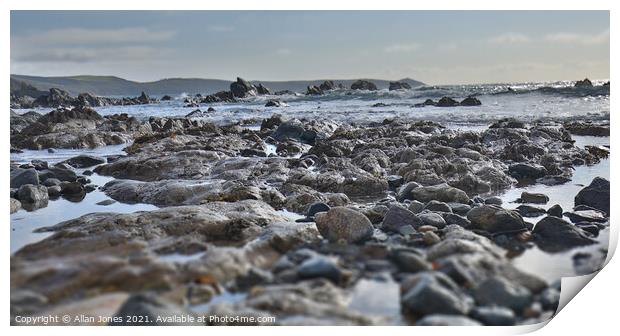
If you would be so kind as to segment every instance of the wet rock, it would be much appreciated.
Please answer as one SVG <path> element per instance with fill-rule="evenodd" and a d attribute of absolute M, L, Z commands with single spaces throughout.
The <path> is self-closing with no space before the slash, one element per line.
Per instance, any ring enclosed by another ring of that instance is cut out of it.
<path fill-rule="evenodd" d="M 448 277 L 438 272 L 421 272 L 405 280 L 401 286 L 401 305 L 407 312 L 421 316 L 435 314 L 443 314 L 466 315 L 471 308 L 469 304 L 459 292 L 458 286 Z"/>
<path fill-rule="evenodd" d="M 355 210 L 343 207 L 335 207 L 324 213 L 318 213 L 315 217 L 316 226 L 323 237 L 332 242 L 338 242 L 342 240 L 348 243 L 354 243 L 364 241 L 372 236 L 373 228 L 369 219 L 361 213 Z"/>
<path fill-rule="evenodd" d="M 493 197 L 486 198 L 484 201 L 485 204 L 501 206 L 503 202 L 501 198 L 497 196 L 493 196 Z"/>
<path fill-rule="evenodd" d="M 606 214 L 598 210 L 593 209 L 591 210 L 579 210 L 571 212 L 567 212 L 562 215 L 568 217 L 570 221 L 574 223 L 585 222 L 600 223 L 604 223 L 608 221 Z"/>
<path fill-rule="evenodd" d="M 545 250 L 563 250 L 572 248 L 578 246 L 589 245 L 595 243 L 583 230 L 560 218 L 552 216 L 547 216 L 538 222 L 532 231 L 536 239 L 540 242 L 539 246 Z"/>
<path fill-rule="evenodd" d="M 44 181 L 50 178 L 54 178 L 66 182 L 73 182 L 77 180 L 77 174 L 73 170 L 66 168 L 62 166 L 56 166 L 46 170 L 39 172 L 40 180 Z"/>
<path fill-rule="evenodd" d="M 230 84 L 230 90 L 235 97 L 239 98 L 243 98 L 249 96 L 253 96 L 257 95 L 256 87 L 249 82 L 237 76 L 237 81 Z"/>
<path fill-rule="evenodd" d="M 275 131 L 271 135 L 275 140 L 282 141 L 288 139 L 294 139 L 299 140 L 305 143 L 314 144 L 317 139 L 318 135 L 317 131 L 310 130 L 306 130 L 301 122 L 295 121 L 288 121 L 279 125 Z"/>
<path fill-rule="evenodd" d="M 554 216 L 557 217 L 562 218 L 563 214 L 563 210 L 561 206 L 559 204 L 555 204 L 547 210 L 547 214 L 550 216 Z"/>
<path fill-rule="evenodd" d="M 601 124 L 590 122 L 571 122 L 564 124 L 564 128 L 574 135 L 591 136 L 610 136 L 610 124 Z"/>
<path fill-rule="evenodd" d="M 60 184 L 61 192 L 64 195 L 75 195 L 85 193 L 84 187 L 81 183 L 77 182 L 63 182 Z"/>
<path fill-rule="evenodd" d="M 116 203 L 116 201 L 111 199 L 107 199 L 96 203 L 97 205 L 106 206 Z"/>
<path fill-rule="evenodd" d="M 17 168 L 10 171 L 10 188 L 20 188 L 21 186 L 26 184 L 37 185 L 39 184 L 39 175 L 37 171 L 33 168 L 27 169 Z"/>
<path fill-rule="evenodd" d="M 460 103 L 452 98 L 448 97 L 442 97 L 436 104 L 437 107 L 452 107 L 460 105 Z"/>
<path fill-rule="evenodd" d="M 549 197 L 548 196 L 541 193 L 531 193 L 523 191 L 521 195 L 520 199 L 519 199 L 521 203 L 543 204 L 545 204 L 549 201 Z"/>
<path fill-rule="evenodd" d="M 559 305 L 560 295 L 560 291 L 553 287 L 549 287 L 540 293 L 540 302 L 542 305 L 543 309 L 547 310 L 551 310 L 555 311 Z"/>
<path fill-rule="evenodd" d="M 454 202 L 466 204 L 469 203 L 469 198 L 465 192 L 457 188 L 452 187 L 447 184 L 443 183 L 437 185 L 420 187 L 413 189 L 410 193 L 412 198 L 419 201 L 424 202 L 428 202 L 434 200 L 445 202 Z"/>
<path fill-rule="evenodd" d="M 256 85 L 256 90 L 259 95 L 268 95 L 272 94 L 272 91 L 268 88 L 262 85 L 262 83 L 259 83 L 257 87 Z"/>
<path fill-rule="evenodd" d="M 408 83 L 404 82 L 390 82 L 389 85 L 389 91 L 400 90 L 409 90 L 412 88 Z"/>
<path fill-rule="evenodd" d="M 425 205 L 424 209 L 431 211 L 444 212 L 452 212 L 452 209 L 447 203 L 433 200 L 429 202 Z"/>
<path fill-rule="evenodd" d="M 143 293 L 131 295 L 121 307 L 115 316 L 121 318 L 122 322 L 112 322 L 108 325 L 117 326 L 117 325 L 130 326 L 153 325 L 161 326 L 184 325 L 201 325 L 201 323 L 185 321 L 178 321 L 174 318 L 179 318 L 182 316 L 194 316 L 194 321 L 196 321 L 194 314 L 181 307 L 153 294 Z M 127 316 L 133 317 L 137 317 L 134 323 L 130 318 L 128 322 Z M 147 317 L 140 321 L 142 316 Z"/>
<path fill-rule="evenodd" d="M 588 88 L 593 87 L 593 85 L 591 81 L 587 78 L 584 78 L 586 79 L 576 81 L 574 85 L 574 87 L 584 87 Z"/>
<path fill-rule="evenodd" d="M 53 186 L 47 187 L 48 196 L 51 198 L 59 197 L 61 195 L 62 191 L 62 190 L 61 186 L 57 185 Z"/>
<path fill-rule="evenodd" d="M 440 229 L 445 227 L 446 226 L 446 222 L 443 217 L 439 214 L 434 212 L 427 211 L 423 211 L 423 212 L 417 214 L 417 217 L 422 221 L 424 225 L 428 225 L 433 226 Z"/>
<path fill-rule="evenodd" d="M 324 278 L 328 279 L 337 284 L 340 283 L 342 272 L 335 261 L 331 258 L 320 256 L 316 256 L 308 259 L 303 262 L 298 266 L 296 271 L 299 278 L 301 279 Z"/>
<path fill-rule="evenodd" d="M 575 206 L 582 205 L 586 205 L 603 211 L 608 214 L 610 213 L 610 182 L 603 178 L 597 177 L 592 180 L 589 186 L 582 189 L 575 197 Z"/>
<path fill-rule="evenodd" d="M 47 187 L 40 185 L 24 184 L 19 187 L 17 194 L 19 200 L 23 203 L 31 203 L 35 204 L 43 203 L 47 202 L 49 198 L 48 196 Z"/>
<path fill-rule="evenodd" d="M 475 97 L 472 97 L 470 96 L 461 101 L 460 104 L 462 106 L 480 106 L 481 104 L 480 100 Z"/>
<path fill-rule="evenodd" d="M 63 182 L 56 178 L 53 178 L 49 177 L 51 178 L 46 178 L 41 184 L 48 187 L 57 186 L 58 186 Z"/>
<path fill-rule="evenodd" d="M 74 157 L 67 160 L 65 162 L 75 168 L 88 168 L 97 165 L 105 163 L 107 161 L 103 158 L 91 155 L 81 155 Z"/>
<path fill-rule="evenodd" d="M 401 201 L 401 202 L 408 199 L 412 199 L 412 197 L 411 192 L 415 189 L 422 186 L 419 183 L 415 182 L 408 182 L 406 183 L 400 187 L 397 193 L 397 200 Z"/>
<path fill-rule="evenodd" d="M 424 224 L 422 220 L 415 214 L 409 210 L 399 205 L 392 205 L 387 212 L 384 217 L 382 223 L 382 228 L 384 231 L 395 232 L 400 232 L 400 228 L 406 226 L 410 226 L 414 228 L 418 227 Z"/>
<path fill-rule="evenodd" d="M 317 202 L 310 205 L 306 214 L 307 217 L 314 217 L 317 213 L 322 212 L 326 212 L 330 210 L 330 206 L 326 204 L 321 202 Z"/>
<path fill-rule="evenodd" d="M 423 233 L 422 238 L 422 239 L 426 245 L 433 245 L 439 243 L 441 240 L 441 238 L 435 233 L 431 231 L 427 231 Z"/>
<path fill-rule="evenodd" d="M 471 206 L 467 204 L 458 203 L 451 202 L 449 205 L 452 211 L 450 212 L 453 212 L 458 215 L 462 216 L 466 216 L 470 209 L 471 211 Z"/>
<path fill-rule="evenodd" d="M 428 315 L 417 321 L 416 324 L 418 326 L 481 326 L 481 324 L 476 321 L 464 316 L 454 315 L 435 314 L 433 315 Z"/>
<path fill-rule="evenodd" d="M 266 104 L 265 103 L 265 107 L 287 107 L 288 105 L 288 104 L 280 100 L 268 100 Z"/>
<path fill-rule="evenodd" d="M 322 95 L 324 94 L 323 90 L 319 87 L 314 85 L 309 85 L 311 86 L 308 86 L 306 91 L 306 95 Z"/>
<path fill-rule="evenodd" d="M 407 209 L 415 214 L 416 214 L 424 210 L 425 206 L 425 204 L 421 202 L 414 200 L 415 201 L 411 201 Z"/>
<path fill-rule="evenodd" d="M 424 259 L 424 257 L 420 254 L 405 250 L 397 251 L 393 254 L 392 258 L 402 272 L 415 273 L 426 271 L 431 271 L 432 267 L 430 263 Z"/>
<path fill-rule="evenodd" d="M 468 213 L 466 218 L 471 222 L 472 227 L 492 233 L 521 231 L 526 229 L 525 223 L 518 212 L 504 209 L 494 205 L 484 205 L 472 208 Z"/>
<path fill-rule="evenodd" d="M 516 317 L 514 312 L 510 309 L 505 307 L 497 306 L 481 306 L 473 309 L 471 315 L 475 319 L 482 322 L 486 325 L 493 326 L 503 326 L 514 325 L 516 321 Z"/>
<path fill-rule="evenodd" d="M 327 80 L 325 81 L 319 85 L 319 88 L 323 91 L 335 90 L 336 86 L 333 81 L 329 80 Z"/>
<path fill-rule="evenodd" d="M 20 201 L 14 198 L 10 198 L 10 212 L 11 214 L 16 212 L 21 209 L 21 205 Z"/>
<path fill-rule="evenodd" d="M 516 208 L 516 209 L 522 217 L 538 217 L 543 215 L 547 213 L 548 212 L 544 209 L 539 207 L 527 205 L 521 205 Z"/>
<path fill-rule="evenodd" d="M 374 91 L 378 90 L 377 86 L 373 83 L 369 81 L 363 80 L 357 80 L 351 84 L 351 90 L 365 90 Z"/>
<path fill-rule="evenodd" d="M 473 295 L 477 303 L 484 305 L 494 305 L 506 307 L 519 312 L 526 308 L 532 301 L 532 293 L 526 288 L 512 282 L 502 277 L 492 277 L 481 283 L 473 290 Z"/>
<path fill-rule="evenodd" d="M 547 174 L 547 170 L 541 165 L 521 163 L 517 163 L 509 166 L 509 175 L 519 180 L 537 179 L 543 177 Z"/>
<path fill-rule="evenodd" d="M 390 189 L 394 189 L 393 190 L 398 188 L 403 184 L 404 180 L 402 176 L 398 175 L 389 175 L 391 176 L 387 176 L 388 185 Z"/>

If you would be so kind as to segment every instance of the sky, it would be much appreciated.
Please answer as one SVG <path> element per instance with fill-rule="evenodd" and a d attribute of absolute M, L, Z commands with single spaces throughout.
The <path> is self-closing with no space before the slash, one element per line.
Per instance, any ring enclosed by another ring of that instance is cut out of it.
<path fill-rule="evenodd" d="M 432 84 L 496 83 L 609 78 L 610 60 L 609 11 L 168 11 L 12 11 L 10 24 L 11 56 L 11 73 L 42 76 L 111 75 L 138 81 L 148 81 L 176 77 L 233 79 L 239 76 L 251 80 L 352 79 L 356 78 L 397 79 L 408 77 Z"/>

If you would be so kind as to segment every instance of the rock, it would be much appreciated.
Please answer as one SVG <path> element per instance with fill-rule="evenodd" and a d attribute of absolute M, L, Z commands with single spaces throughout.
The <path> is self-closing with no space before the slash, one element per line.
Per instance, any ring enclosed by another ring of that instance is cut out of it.
<path fill-rule="evenodd" d="M 446 222 L 442 216 L 437 213 L 428 211 L 424 211 L 422 212 L 417 214 L 417 217 L 425 224 L 423 225 L 428 225 L 433 226 L 440 229 L 445 227 L 446 226 Z"/>
<path fill-rule="evenodd" d="M 52 177 L 45 179 L 42 183 L 42 185 L 49 187 L 54 186 L 58 186 L 62 183 L 61 182 L 60 180 L 56 178 L 50 178 Z"/>
<path fill-rule="evenodd" d="M 424 231 L 422 238 L 425 244 L 430 245 L 428 246 L 433 245 L 439 243 L 441 240 L 441 238 L 435 233 L 431 231 L 426 231 L 425 233 Z"/>
<path fill-rule="evenodd" d="M 484 201 L 485 204 L 501 206 L 503 202 L 501 198 L 497 196 L 493 196 L 493 197 L 486 198 Z"/>
<path fill-rule="evenodd" d="M 38 172 L 33 168 L 25 169 L 17 168 L 10 171 L 10 188 L 20 188 L 21 186 L 26 184 L 37 185 L 39 184 L 39 176 Z"/>
<path fill-rule="evenodd" d="M 411 201 L 407 209 L 415 214 L 416 214 L 424 210 L 425 206 L 424 203 L 414 200 L 415 201 Z"/>
<path fill-rule="evenodd" d="M 65 161 L 63 161 L 75 168 L 87 168 L 101 164 L 106 163 L 106 160 L 103 158 L 91 155 L 81 155 L 74 157 Z"/>
<path fill-rule="evenodd" d="M 496 276 L 498 277 L 492 277 L 479 284 L 473 291 L 473 295 L 478 304 L 487 305 L 494 305 L 507 307 L 515 311 L 519 312 L 526 308 L 532 301 L 532 293 L 526 288 L 510 281 L 502 277 Z"/>
<path fill-rule="evenodd" d="M 169 101 L 173 99 L 170 95 L 165 95 L 159 100 L 164 101 Z"/>
<path fill-rule="evenodd" d="M 473 309 L 471 315 L 475 319 L 482 322 L 486 325 L 493 326 L 503 326 L 514 325 L 516 321 L 516 317 L 514 313 L 511 309 L 505 307 L 497 306 L 481 306 Z"/>
<path fill-rule="evenodd" d="M 593 209 L 594 210 L 580 210 L 571 212 L 567 212 L 563 214 L 565 216 L 569 218 L 571 222 L 576 223 L 583 222 L 600 223 L 604 223 L 609 220 L 605 214 L 601 211 Z"/>
<path fill-rule="evenodd" d="M 550 216 L 554 216 L 557 217 L 562 218 L 563 214 L 563 210 L 561 206 L 559 204 L 555 204 L 547 210 L 547 214 Z"/>
<path fill-rule="evenodd" d="M 564 128 L 569 132 L 574 135 L 591 136 L 610 136 L 610 124 L 602 124 L 590 122 L 577 122 L 570 122 L 564 124 Z"/>
<path fill-rule="evenodd" d="M 405 280 L 401 287 L 401 306 L 408 312 L 420 316 L 435 314 L 442 314 L 465 315 L 469 312 L 470 306 L 458 292 L 458 286 L 449 278 L 442 273 L 434 272 L 421 272 Z"/>
<path fill-rule="evenodd" d="M 423 258 L 420 254 L 409 251 L 404 250 L 402 251 L 397 251 L 393 254 L 392 258 L 399 267 L 400 271 L 404 272 L 415 273 L 426 271 L 430 271 L 432 268 L 431 264 Z"/>
<path fill-rule="evenodd" d="M 467 213 L 467 219 L 471 222 L 472 227 L 492 233 L 509 232 L 514 232 L 526 230 L 525 224 L 518 212 L 504 209 L 494 205 L 482 205 L 474 208 Z"/>
<path fill-rule="evenodd" d="M 84 187 L 81 183 L 77 182 L 62 182 L 60 186 L 61 188 L 61 194 L 66 195 L 77 195 L 85 193 Z"/>
<path fill-rule="evenodd" d="M 133 294 L 121 307 L 115 316 L 120 318 L 121 322 L 112 322 L 108 325 L 115 326 L 143 326 L 147 325 L 168 326 L 173 326 L 202 325 L 201 323 L 197 323 L 195 315 L 181 307 L 165 300 L 161 297 L 154 294 Z M 194 316 L 193 322 L 185 320 L 178 320 L 176 319 L 188 316 Z M 135 321 L 126 317 L 135 317 Z"/>
<path fill-rule="evenodd" d="M 354 243 L 363 241 L 371 237 L 373 232 L 373 228 L 370 220 L 360 212 L 344 207 L 335 207 L 326 212 L 316 214 L 315 218 L 316 226 L 323 237 L 333 243 L 343 240 L 348 243 Z"/>
<path fill-rule="evenodd" d="M 574 87 L 584 87 L 588 88 L 593 87 L 593 85 L 591 81 L 587 78 L 584 78 L 586 79 L 576 81 L 574 85 Z"/>
<path fill-rule="evenodd" d="M 417 215 L 405 208 L 399 205 L 392 205 L 387 212 L 384 217 L 382 223 L 382 228 L 384 231 L 395 232 L 400 232 L 400 228 L 406 226 L 410 226 L 416 228 L 424 224 L 422 221 Z"/>
<path fill-rule="evenodd" d="M 334 90 L 336 87 L 333 81 L 329 80 L 327 80 L 325 81 L 319 85 L 319 88 L 323 91 L 325 91 Z"/>
<path fill-rule="evenodd" d="M 107 199 L 96 203 L 97 205 L 106 206 L 116 203 L 116 201 L 111 199 Z"/>
<path fill-rule="evenodd" d="M 610 182 L 603 178 L 597 177 L 592 180 L 589 186 L 582 189 L 575 197 L 575 206 L 582 205 L 586 205 L 603 211 L 607 214 L 610 214 Z"/>
<path fill-rule="evenodd" d="M 317 213 L 322 212 L 326 212 L 330 210 L 330 206 L 324 203 L 320 202 L 316 202 L 316 203 L 311 204 L 306 214 L 307 217 L 314 217 Z"/>
<path fill-rule="evenodd" d="M 535 164 L 518 163 L 509 166 L 509 175 L 517 179 L 522 180 L 535 179 L 543 177 L 547 174 L 547 170 L 543 166 Z"/>
<path fill-rule="evenodd" d="M 480 323 L 465 316 L 453 315 L 433 314 L 435 315 L 428 315 L 424 317 L 416 322 L 416 326 L 481 326 Z"/>
<path fill-rule="evenodd" d="M 401 186 L 400 187 L 397 193 L 397 200 L 402 202 L 403 201 L 408 199 L 412 199 L 412 197 L 411 192 L 415 189 L 422 186 L 419 183 L 415 182 L 408 182 Z"/>
<path fill-rule="evenodd" d="M 323 90 L 316 86 L 312 85 L 307 87 L 306 95 L 322 95 L 324 94 Z"/>
<path fill-rule="evenodd" d="M 462 106 L 480 106 L 481 104 L 480 100 L 476 99 L 478 98 L 472 97 L 470 96 L 461 101 L 460 104 Z"/>
<path fill-rule="evenodd" d="M 45 203 L 49 200 L 48 194 L 47 187 L 40 185 L 24 184 L 20 186 L 20 187 L 17 193 L 19 200 L 23 203 Z"/>
<path fill-rule="evenodd" d="M 141 92 L 141 94 L 137 99 L 140 104 L 149 104 L 151 101 L 150 97 L 144 92 Z"/>
<path fill-rule="evenodd" d="M 16 212 L 21 209 L 21 205 L 20 201 L 14 198 L 10 198 L 10 213 L 12 214 Z"/>
<path fill-rule="evenodd" d="M 59 185 L 57 185 L 53 186 L 47 187 L 48 196 L 51 198 L 59 197 L 61 194 L 62 189 L 61 188 Z"/>
<path fill-rule="evenodd" d="M 522 121 L 518 120 L 514 118 L 503 118 L 492 124 L 489 128 L 510 128 L 525 129 L 526 127 L 525 123 Z"/>
<path fill-rule="evenodd" d="M 548 212 L 544 209 L 539 207 L 527 205 L 521 205 L 516 208 L 516 209 L 522 217 L 538 217 L 543 215 L 547 213 Z"/>
<path fill-rule="evenodd" d="M 521 195 L 520 200 L 521 203 L 543 204 L 547 204 L 549 200 L 548 196 L 541 193 L 531 193 L 523 191 Z"/>
<path fill-rule="evenodd" d="M 363 80 L 358 80 L 351 84 L 351 90 L 365 90 L 374 91 L 378 90 L 377 86 L 373 83 L 369 81 Z"/>
<path fill-rule="evenodd" d="M 337 284 L 340 283 L 340 280 L 342 272 L 336 263 L 332 258 L 321 256 L 314 256 L 316 257 L 311 257 L 303 262 L 298 266 L 296 271 L 299 278 L 301 279 L 324 278 L 328 279 Z"/>
<path fill-rule="evenodd" d="M 466 216 L 466 215 L 472 207 L 471 206 L 467 204 L 458 203 L 451 202 L 449 205 L 453 213 L 454 213 L 461 216 Z"/>
<path fill-rule="evenodd" d="M 266 104 L 265 103 L 265 107 L 284 107 L 288 106 L 288 104 L 280 100 L 268 100 Z"/>
<path fill-rule="evenodd" d="M 235 97 L 239 98 L 243 98 L 249 96 L 254 96 L 257 94 L 256 87 L 249 82 L 237 76 L 237 81 L 230 84 L 230 90 Z"/>
<path fill-rule="evenodd" d="M 432 200 L 425 205 L 424 209 L 431 211 L 446 212 L 452 212 L 452 209 L 447 203 L 434 200 Z"/>
<path fill-rule="evenodd" d="M 272 91 L 268 88 L 264 86 L 260 83 L 259 84 L 256 88 L 257 93 L 260 95 L 271 95 L 272 93 Z"/>
<path fill-rule="evenodd" d="M 275 139 L 279 141 L 283 141 L 287 139 L 296 139 L 308 144 L 314 144 L 317 139 L 318 135 L 316 131 L 310 130 L 306 130 L 301 122 L 290 120 L 292 121 L 287 121 L 279 125 L 275 131 L 270 135 Z"/>
<path fill-rule="evenodd" d="M 440 107 L 452 107 L 460 105 L 461 104 L 457 101 L 449 97 L 442 97 L 435 105 L 435 106 Z"/>
<path fill-rule="evenodd" d="M 541 249 L 553 251 L 554 250 L 564 250 L 579 246 L 594 244 L 595 242 L 593 239 L 589 238 L 585 231 L 560 218 L 552 216 L 547 216 L 539 221 L 532 232 L 539 243 Z"/>
<path fill-rule="evenodd" d="M 389 85 L 389 91 L 400 90 L 408 90 L 412 88 L 408 83 L 404 82 L 390 82 Z"/>
<path fill-rule="evenodd" d="M 465 192 L 457 188 L 452 187 L 445 183 L 436 185 L 420 187 L 411 190 L 410 194 L 413 200 L 417 200 L 423 202 L 428 202 L 434 200 L 445 202 L 453 202 L 466 204 L 469 203 L 469 198 Z"/>

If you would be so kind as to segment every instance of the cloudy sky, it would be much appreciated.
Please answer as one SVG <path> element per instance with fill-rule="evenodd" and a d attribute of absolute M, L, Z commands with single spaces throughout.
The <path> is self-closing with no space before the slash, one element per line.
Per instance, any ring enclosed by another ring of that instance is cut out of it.
<path fill-rule="evenodd" d="M 113 75 L 137 81 L 147 81 L 173 77 L 190 77 L 232 79 L 238 75 L 248 79 L 277 80 L 337 78 L 370 78 L 393 79 L 409 77 L 433 84 L 484 83 L 581 79 L 587 77 L 598 79 L 609 79 L 609 13 L 605 11 L 519 11 L 515 12 L 479 11 L 322 12 L 312 11 L 301 12 L 153 11 L 12 11 L 11 16 L 11 73 L 50 76 L 83 75 Z"/>

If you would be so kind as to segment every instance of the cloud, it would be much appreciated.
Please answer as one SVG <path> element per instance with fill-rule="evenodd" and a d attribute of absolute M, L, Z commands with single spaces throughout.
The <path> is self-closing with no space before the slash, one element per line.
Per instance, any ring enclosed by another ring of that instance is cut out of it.
<path fill-rule="evenodd" d="M 509 32 L 490 38 L 488 41 L 493 44 L 515 44 L 526 43 L 530 41 L 529 37 L 525 35 L 520 33 Z"/>
<path fill-rule="evenodd" d="M 40 63 L 44 62 L 65 63 L 111 62 L 123 61 L 121 62 L 142 61 L 163 56 L 169 53 L 166 49 L 156 48 L 148 46 L 126 46 L 122 47 L 114 47 L 92 48 L 85 47 L 67 48 L 54 48 L 36 49 L 17 52 L 11 56 L 12 60 L 19 62 L 23 62 Z"/>
<path fill-rule="evenodd" d="M 563 44 L 593 45 L 600 44 L 609 44 L 610 38 L 610 32 L 611 31 L 607 30 L 597 34 L 584 34 L 564 32 L 549 34 L 544 37 L 544 40 L 548 42 Z"/>
<path fill-rule="evenodd" d="M 13 42 L 17 44 L 34 45 L 47 45 L 90 44 L 119 43 L 136 43 L 159 42 L 171 40 L 175 35 L 175 31 L 156 31 L 141 27 L 136 27 L 132 28 L 106 29 L 63 28 L 61 29 L 54 29 L 23 36 L 12 37 Z"/>
<path fill-rule="evenodd" d="M 389 53 L 405 53 L 414 51 L 418 49 L 419 49 L 420 45 L 416 43 L 410 43 L 406 44 L 395 44 L 387 46 L 384 48 L 384 52 Z"/>

